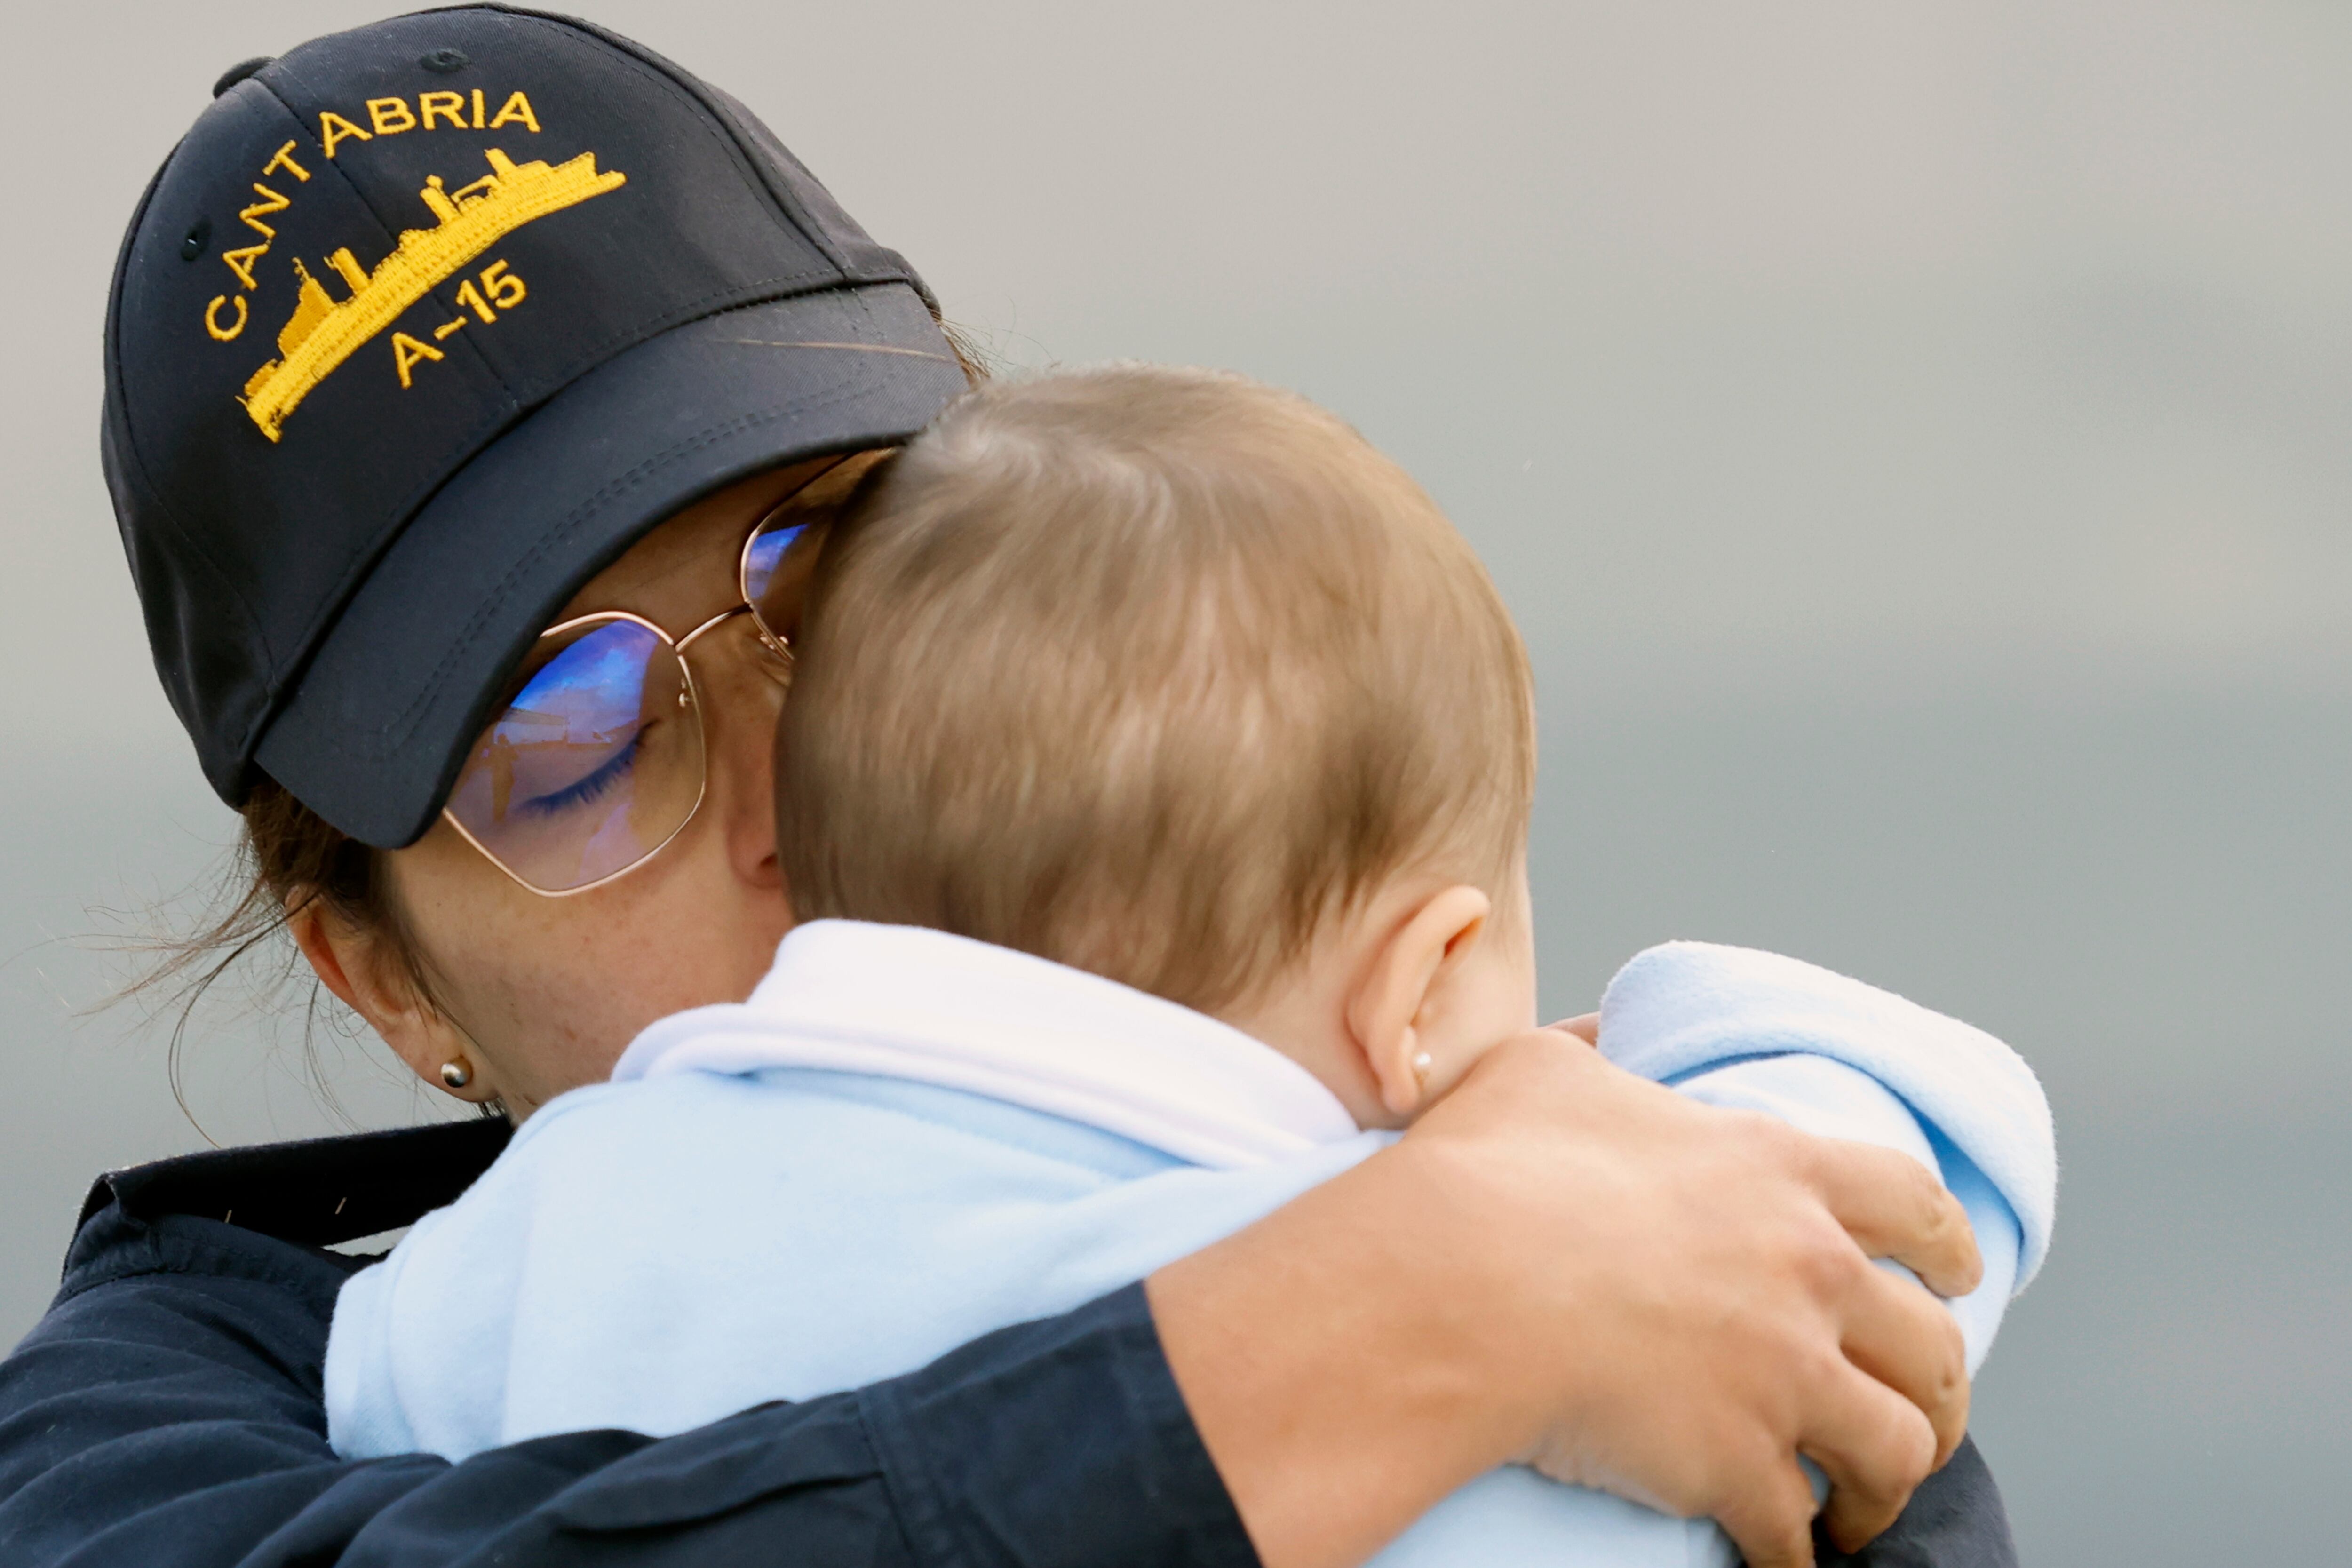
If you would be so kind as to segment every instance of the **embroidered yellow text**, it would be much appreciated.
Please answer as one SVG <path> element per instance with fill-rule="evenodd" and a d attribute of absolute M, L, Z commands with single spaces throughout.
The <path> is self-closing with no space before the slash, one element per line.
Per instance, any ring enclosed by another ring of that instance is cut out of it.
<path fill-rule="evenodd" d="M 411 386 L 411 368 L 422 360 L 442 361 L 446 356 L 443 352 L 404 332 L 394 331 L 392 342 L 400 384 L 405 389 Z"/>
<path fill-rule="evenodd" d="M 496 316 L 491 301 L 500 310 L 511 310 L 528 296 L 522 279 L 508 271 L 508 263 L 502 260 L 494 263 L 481 273 L 479 289 L 470 281 L 461 286 L 457 292 L 458 302 L 470 307 L 486 324 L 495 321 Z"/>
<path fill-rule="evenodd" d="M 319 126 L 320 149 L 325 158 L 333 159 L 341 143 L 403 133 L 413 129 L 480 130 L 519 125 L 536 134 L 541 129 L 525 92 L 511 92 L 494 118 L 488 116 L 484 89 L 475 89 L 467 95 L 447 90 L 420 93 L 413 110 L 405 99 L 396 96 L 367 100 L 363 105 L 366 124 L 334 111 L 321 112 Z M 245 292 L 257 289 L 257 266 L 268 252 L 278 228 L 267 220 L 294 205 L 286 193 L 257 180 L 252 188 L 261 199 L 239 211 L 238 219 L 260 237 L 260 244 L 223 248 L 222 259 Z M 207 334 L 219 342 L 234 341 L 242 331 L 248 308 L 245 301 L 223 295 L 207 305 L 203 317 Z M 258 170 L 262 178 L 280 174 L 307 184 L 312 174 L 297 155 L 298 142 L 289 140 Z M 343 249 L 329 260 L 355 291 L 365 285 L 366 275 Z"/>
<path fill-rule="evenodd" d="M 224 249 L 223 259 L 245 291 L 252 291 L 257 286 L 253 267 L 268 251 L 277 231 L 262 218 L 289 208 L 290 199 L 257 180 L 251 188 L 263 199 L 239 211 L 239 219 L 264 237 L 259 245 Z M 242 296 L 236 297 L 234 320 L 225 324 L 220 311 L 229 297 L 215 297 L 206 307 L 203 318 L 207 334 L 218 342 L 233 342 L 242 331 L 249 310 Z M 297 143 L 289 140 L 259 171 L 265 175 L 281 171 L 291 174 L 298 181 L 307 182 L 311 176 L 292 155 Z"/>
<path fill-rule="evenodd" d="M 418 102 L 423 130 L 434 130 L 436 117 L 445 117 L 452 129 L 468 129 L 465 112 L 465 100 L 462 95 L 453 90 L 421 93 Z"/>
<path fill-rule="evenodd" d="M 311 175 L 292 157 L 297 142 L 289 140 L 260 170 L 265 175 L 283 170 L 291 174 L 300 182 L 307 183 Z"/>
<path fill-rule="evenodd" d="M 320 138 L 325 157 L 334 159 L 339 144 L 351 140 L 364 142 L 413 131 L 499 129 L 517 124 L 536 134 L 541 128 L 525 91 L 511 91 L 495 114 L 486 119 L 487 104 L 483 89 L 474 89 L 469 98 L 451 90 L 420 93 L 413 109 L 406 99 L 395 96 L 366 100 L 363 104 L 365 126 L 357 118 L 326 110 L 320 115 Z M 278 156 L 286 158 L 294 144 L 289 143 Z M 298 178 L 308 180 L 309 174 L 298 171 Z M 274 159 L 265 174 L 277 166 Z"/>
<path fill-rule="evenodd" d="M 509 264 L 501 258 L 482 270 L 477 278 L 462 282 L 456 293 L 459 302 L 475 313 L 471 319 L 463 310 L 456 317 L 435 327 L 432 336 L 436 342 L 445 340 L 466 327 L 475 317 L 486 324 L 494 323 L 501 310 L 510 310 L 528 297 L 522 279 L 509 270 Z M 394 334 L 395 367 L 404 388 L 411 386 L 410 369 L 420 358 L 442 359 L 439 353 L 422 352 L 425 346 L 403 334 Z"/>
<path fill-rule="evenodd" d="M 320 116 L 320 138 L 325 157 L 334 159 L 337 145 L 341 141 L 353 139 L 364 142 L 373 139 L 372 134 L 343 117 L 331 111 L 323 111 Z"/>
<path fill-rule="evenodd" d="M 255 263 L 268 251 L 268 244 L 265 242 L 255 246 L 227 249 L 223 252 L 223 260 L 236 275 L 245 289 L 250 290 L 257 287 L 252 268 Z"/>
<path fill-rule="evenodd" d="M 418 195 L 437 221 L 435 227 L 403 231 L 393 253 L 364 276 L 346 249 L 329 261 L 353 292 L 340 303 L 297 261 L 297 308 L 277 338 L 279 357 L 261 366 L 245 384 L 243 403 L 258 428 L 273 441 L 280 438 L 283 423 L 312 388 L 447 278 L 502 237 L 541 217 L 622 186 L 626 177 L 621 171 L 597 172 L 593 153 L 584 153 L 556 167 L 536 161 L 518 165 L 498 148 L 485 149 L 491 174 L 454 192 L 446 191 L 437 174 Z M 466 286 L 476 297 L 462 302 L 480 312 L 504 308 L 525 298 L 522 281 L 497 265 Z M 409 339 L 416 353 L 395 342 L 395 363 L 404 386 L 416 362 L 442 356 L 417 339 Z"/>
<path fill-rule="evenodd" d="M 495 117 L 489 122 L 489 128 L 496 129 L 510 123 L 521 123 L 535 134 L 541 129 L 528 100 L 523 91 L 518 90 L 512 93 Z"/>
<path fill-rule="evenodd" d="M 248 308 L 243 294 L 234 296 L 215 296 L 205 310 L 205 325 L 209 335 L 217 342 L 231 342 L 242 332 L 248 316 Z M 221 307 L 231 302 L 235 305 L 234 319 L 225 326 L 220 320 Z"/>
<path fill-rule="evenodd" d="M 261 216 L 286 210 L 291 204 L 287 197 L 257 182 L 252 188 L 265 199 L 242 210 L 239 215 L 242 221 L 268 239 L 275 238 L 275 229 L 260 221 Z"/>
<path fill-rule="evenodd" d="M 392 135 L 415 128 L 418 121 L 403 99 L 396 97 L 367 100 L 366 106 L 375 135 Z"/>

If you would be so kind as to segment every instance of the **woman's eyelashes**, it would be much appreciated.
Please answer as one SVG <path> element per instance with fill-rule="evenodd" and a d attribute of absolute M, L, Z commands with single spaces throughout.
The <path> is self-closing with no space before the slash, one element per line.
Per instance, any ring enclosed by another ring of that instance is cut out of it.
<path fill-rule="evenodd" d="M 618 786 L 632 770 L 652 723 L 635 730 L 622 747 L 591 773 L 561 788 L 527 798 L 515 808 L 516 814 L 542 817 L 554 816 L 592 803 Z"/>

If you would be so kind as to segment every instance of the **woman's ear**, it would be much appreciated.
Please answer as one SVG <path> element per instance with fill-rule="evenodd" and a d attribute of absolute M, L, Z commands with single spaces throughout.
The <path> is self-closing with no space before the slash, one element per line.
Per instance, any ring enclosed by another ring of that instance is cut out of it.
<path fill-rule="evenodd" d="M 288 930 L 321 984 L 373 1030 L 427 1085 L 467 1102 L 482 1103 L 499 1097 L 488 1066 L 457 1028 L 425 995 L 382 936 L 362 930 L 326 907 L 321 900 L 299 894 L 289 897 Z M 460 1069 L 457 1075 L 444 1072 L 453 1063 Z"/>
<path fill-rule="evenodd" d="M 1456 884 L 1433 894 L 1412 911 L 1374 952 L 1346 1001 L 1348 1028 L 1380 1090 L 1383 1106 L 1398 1118 L 1409 1116 L 1423 1104 L 1433 1063 L 1423 1058 L 1431 1045 L 1430 1026 L 1446 990 L 1486 930 L 1492 912 L 1492 900 L 1482 889 Z"/>

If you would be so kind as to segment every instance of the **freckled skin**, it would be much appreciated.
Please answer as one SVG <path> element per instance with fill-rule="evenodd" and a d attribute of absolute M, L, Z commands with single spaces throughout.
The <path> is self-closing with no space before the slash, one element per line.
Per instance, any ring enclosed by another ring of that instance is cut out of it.
<path fill-rule="evenodd" d="M 656 1018 L 683 1008 L 748 996 L 791 923 L 779 875 L 773 832 L 772 745 L 779 693 L 758 664 L 764 656 L 746 616 L 698 639 L 687 655 L 701 696 L 709 763 L 706 795 L 691 822 L 654 859 L 612 883 L 570 898 L 543 898 L 515 884 L 440 819 L 417 844 L 385 856 L 391 888 L 451 1029 L 380 1030 L 436 1089 L 438 1064 L 461 1051 L 478 1074 L 465 1099 L 498 1096 L 519 1119 L 566 1089 L 603 1079 L 635 1033 Z M 583 588 L 559 619 L 610 608 L 635 612 L 680 637 L 738 602 L 737 552 L 746 532 L 778 500 L 808 480 L 803 465 L 743 481 L 670 519 Z"/>

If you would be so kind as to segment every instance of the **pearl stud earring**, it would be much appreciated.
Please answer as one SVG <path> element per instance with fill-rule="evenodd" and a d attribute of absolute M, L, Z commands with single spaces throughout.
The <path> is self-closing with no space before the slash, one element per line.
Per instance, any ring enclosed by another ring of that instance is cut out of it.
<path fill-rule="evenodd" d="M 456 1090 L 465 1089 L 471 1082 L 471 1074 L 460 1060 L 452 1060 L 440 1065 L 439 1073 L 441 1079 L 449 1089 Z"/>

